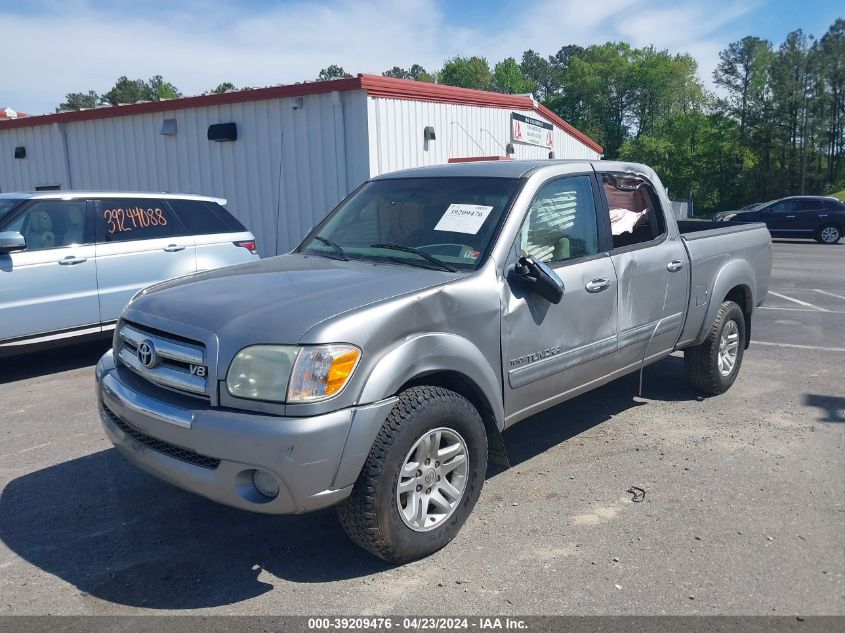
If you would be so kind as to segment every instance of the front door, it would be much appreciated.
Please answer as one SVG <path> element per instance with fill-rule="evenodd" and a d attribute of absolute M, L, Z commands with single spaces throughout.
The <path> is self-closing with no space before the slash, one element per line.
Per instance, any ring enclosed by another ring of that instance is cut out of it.
<path fill-rule="evenodd" d="M 25 238 L 27 247 L 23 250 L 0 256 L 0 340 L 62 335 L 74 330 L 86 329 L 99 330 L 99 313 L 94 248 L 87 234 L 87 213 L 85 200 L 37 200 L 9 220 L 0 230 L 20 232 Z"/>
<path fill-rule="evenodd" d="M 502 346 L 507 424 L 510 424 L 562 400 L 574 390 L 599 378 L 606 372 L 606 363 L 616 348 L 617 290 L 616 276 L 599 227 L 596 203 L 598 196 L 597 182 L 591 173 L 553 179 L 541 186 L 529 208 L 505 270 L 514 266 L 520 256 L 529 255 L 547 264 L 562 280 L 565 288 L 562 301 L 553 305 L 516 281 L 510 281 L 503 286 Z"/>

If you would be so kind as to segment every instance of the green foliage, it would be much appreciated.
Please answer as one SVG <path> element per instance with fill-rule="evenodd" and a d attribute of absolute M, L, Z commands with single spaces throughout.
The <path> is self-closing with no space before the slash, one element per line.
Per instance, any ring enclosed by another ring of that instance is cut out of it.
<path fill-rule="evenodd" d="M 389 70 L 385 71 L 382 75 L 388 77 L 421 81 L 430 82 L 434 82 L 435 78 L 429 73 L 419 64 L 414 64 L 407 70 L 403 68 L 396 66 Z"/>
<path fill-rule="evenodd" d="M 85 108 L 95 108 L 100 99 L 99 95 L 94 91 L 89 91 L 85 93 L 80 92 L 76 93 L 68 93 L 65 98 L 65 101 L 59 105 L 56 111 L 78 110 Z"/>
<path fill-rule="evenodd" d="M 334 64 L 320 70 L 317 79 L 319 81 L 324 81 L 334 79 L 350 78 L 353 76 L 348 73 L 340 66 Z"/>
<path fill-rule="evenodd" d="M 221 82 L 215 89 L 211 90 L 211 94 L 223 94 L 229 91 L 236 90 L 236 86 L 230 82 Z"/>
<path fill-rule="evenodd" d="M 131 104 L 140 101 L 151 101 L 178 98 L 182 96 L 181 92 L 171 83 L 164 81 L 161 75 L 156 75 L 148 81 L 139 79 L 131 80 L 124 76 L 120 77 L 112 88 L 101 97 L 101 102 L 112 105 Z"/>
<path fill-rule="evenodd" d="M 511 57 L 499 62 L 494 68 L 492 79 L 493 89 L 498 92 L 510 94 L 515 94 L 532 93 L 534 88 L 533 82 L 524 76 L 519 64 Z"/>
<path fill-rule="evenodd" d="M 460 57 L 455 57 L 446 61 L 438 76 L 440 83 L 454 86 L 484 90 L 492 89 L 492 75 L 486 58 L 473 56 L 468 58 Z"/>

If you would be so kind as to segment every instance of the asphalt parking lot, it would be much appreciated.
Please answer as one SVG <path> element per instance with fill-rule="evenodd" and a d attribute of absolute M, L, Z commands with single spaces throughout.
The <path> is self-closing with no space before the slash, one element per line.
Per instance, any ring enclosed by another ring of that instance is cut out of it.
<path fill-rule="evenodd" d="M 845 246 L 783 241 L 776 243 L 772 293 L 754 320 L 753 340 L 736 386 L 723 396 L 701 400 L 685 383 L 680 357 L 673 356 L 645 370 L 644 398 L 636 398 L 637 376 L 630 376 L 527 420 L 504 434 L 513 468 L 489 474 L 478 506 L 453 544 L 426 560 L 396 568 L 372 558 L 348 542 L 331 511 L 292 517 L 260 516 L 223 507 L 172 487 L 134 469 L 113 450 L 100 430 L 93 393 L 93 365 L 108 343 L 80 346 L 0 362 L 0 614 L 137 614 L 141 613 L 292 614 L 845 614 L 845 251 Z M 645 490 L 643 502 L 632 503 L 631 485 Z"/>

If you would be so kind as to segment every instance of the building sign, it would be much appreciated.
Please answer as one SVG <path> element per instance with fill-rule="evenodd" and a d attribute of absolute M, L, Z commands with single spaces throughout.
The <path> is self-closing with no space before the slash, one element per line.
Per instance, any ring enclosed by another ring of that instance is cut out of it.
<path fill-rule="evenodd" d="M 512 137 L 513 141 L 544 147 L 548 149 L 553 149 L 554 145 L 553 134 L 553 125 L 542 120 L 515 113 L 512 113 L 511 117 Z"/>

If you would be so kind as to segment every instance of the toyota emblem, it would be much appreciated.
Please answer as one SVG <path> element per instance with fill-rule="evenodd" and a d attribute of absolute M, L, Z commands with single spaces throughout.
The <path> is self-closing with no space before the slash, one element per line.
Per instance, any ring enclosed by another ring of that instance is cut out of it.
<path fill-rule="evenodd" d="M 144 340 L 139 344 L 137 352 L 139 360 L 144 367 L 150 369 L 156 366 L 158 362 L 158 357 L 152 341 L 148 340 Z"/>

